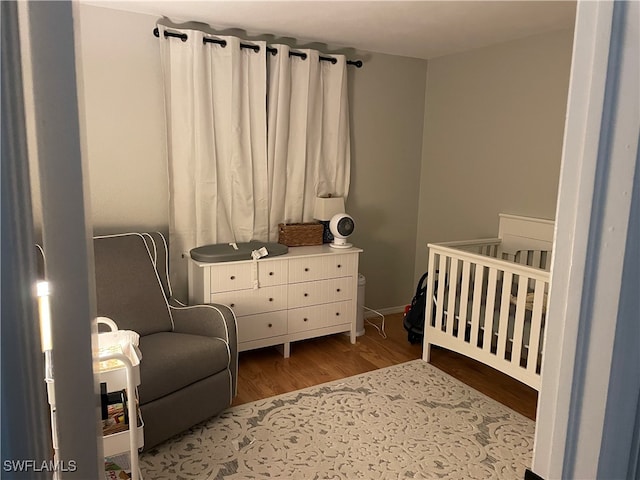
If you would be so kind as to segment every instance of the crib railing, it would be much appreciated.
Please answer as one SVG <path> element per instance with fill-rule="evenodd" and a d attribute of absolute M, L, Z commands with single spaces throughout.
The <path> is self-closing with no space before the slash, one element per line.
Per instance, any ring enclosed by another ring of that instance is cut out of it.
<path fill-rule="evenodd" d="M 493 367 L 534 388 L 539 390 L 549 274 L 544 268 L 550 260 L 550 252 L 518 252 L 506 255 L 502 250 L 499 238 L 469 241 L 429 244 L 429 258 L 426 313 L 424 337 L 424 359 L 429 361 L 431 346 L 436 345 L 455 351 Z M 512 256 L 513 260 L 504 259 L 508 255 Z M 531 267 L 527 262 L 536 264 Z"/>

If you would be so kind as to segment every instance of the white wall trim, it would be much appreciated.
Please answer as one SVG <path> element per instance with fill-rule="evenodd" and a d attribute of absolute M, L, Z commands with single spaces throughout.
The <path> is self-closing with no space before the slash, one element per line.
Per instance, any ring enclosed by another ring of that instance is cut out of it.
<path fill-rule="evenodd" d="M 547 334 L 532 471 L 544 478 L 609 478 L 611 461 L 604 453 L 602 441 L 606 422 L 613 420 L 605 415 L 608 406 L 619 400 L 609 394 L 613 356 L 623 354 L 631 363 L 637 356 L 637 348 L 629 352 L 613 351 L 617 331 L 626 328 L 633 319 L 619 308 L 620 297 L 632 286 L 621 283 L 627 250 L 635 235 L 628 228 L 637 228 L 638 220 L 630 217 L 631 198 L 639 193 L 636 172 L 638 149 L 638 24 L 638 5 L 633 2 L 587 2 L 578 3 L 572 68 L 559 192 Z M 623 434 L 616 445 L 628 458 L 630 443 Z M 634 406 L 630 403 L 627 422 L 633 431 Z"/>
<path fill-rule="evenodd" d="M 27 8 L 29 33 L 30 53 L 23 65 L 26 74 L 32 75 L 34 109 L 27 113 L 35 116 L 35 121 L 27 124 L 35 126 L 42 203 L 43 245 L 47 260 L 47 277 L 51 287 L 50 303 L 51 307 L 57 436 L 58 440 L 58 460 L 68 463 L 73 460 L 77 468 L 59 471 L 58 479 L 99 478 L 104 468 L 101 430 L 99 426 L 99 389 L 93 373 L 92 333 L 96 333 L 95 292 L 92 257 L 92 244 L 89 232 L 86 168 L 82 159 L 77 91 L 72 1 L 44 2 L 30 1 Z"/>
<path fill-rule="evenodd" d="M 49 413 L 42 401 L 46 395 L 44 380 L 45 376 L 35 295 L 36 274 L 26 130 L 21 69 L 21 40 L 19 34 L 18 2 L 1 2 L 0 7 L 2 36 L 1 75 L 1 95 L 2 99 L 1 120 L 2 156 L 0 177 L 2 198 L 0 205 L 2 268 L 1 272 L 2 322 L 0 345 L 2 369 L 1 402 L 1 450 L 3 466 L 3 477 L 28 477 L 5 468 L 5 462 L 32 459 L 38 464 L 50 458 L 50 442 Z M 29 478 L 47 479 L 47 473 L 30 471 Z"/>

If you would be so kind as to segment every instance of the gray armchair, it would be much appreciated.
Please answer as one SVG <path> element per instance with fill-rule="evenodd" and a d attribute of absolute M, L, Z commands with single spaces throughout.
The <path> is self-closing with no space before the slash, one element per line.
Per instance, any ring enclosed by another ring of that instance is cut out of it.
<path fill-rule="evenodd" d="M 176 434 L 202 421 L 219 413 L 230 405 L 236 393 L 237 371 L 237 337 L 235 316 L 228 307 L 221 305 L 184 306 L 172 298 L 167 269 L 167 249 L 164 237 L 158 233 L 129 233 L 94 238 L 95 269 L 98 315 L 113 319 L 120 329 L 133 330 L 139 334 L 141 352 L 139 400 L 144 425 L 145 449 L 149 449 Z"/>

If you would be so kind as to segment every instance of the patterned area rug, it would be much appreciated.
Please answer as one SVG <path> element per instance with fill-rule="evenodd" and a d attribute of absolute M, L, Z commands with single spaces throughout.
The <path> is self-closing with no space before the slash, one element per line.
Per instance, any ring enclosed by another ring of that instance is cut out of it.
<path fill-rule="evenodd" d="M 337 381 L 235 407 L 143 454 L 140 460 L 143 478 L 149 480 L 282 478 L 287 479 L 440 479 L 523 479 L 525 468 L 530 467 L 535 423 L 420 360 L 410 362 Z"/>

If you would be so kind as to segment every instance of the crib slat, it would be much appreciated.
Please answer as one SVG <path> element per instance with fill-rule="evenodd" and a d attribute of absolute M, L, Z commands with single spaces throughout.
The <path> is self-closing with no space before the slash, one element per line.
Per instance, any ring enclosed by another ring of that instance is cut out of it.
<path fill-rule="evenodd" d="M 480 313 L 482 298 L 482 287 L 484 272 L 484 267 L 477 264 L 475 266 L 475 280 L 472 295 L 472 300 L 471 331 L 470 344 L 477 347 L 479 329 L 480 327 Z"/>
<path fill-rule="evenodd" d="M 522 265 L 526 265 L 527 263 L 528 250 L 520 250 L 514 254 L 514 262 Z"/>
<path fill-rule="evenodd" d="M 535 250 L 534 252 L 533 250 L 533 256 L 531 265 L 537 268 L 542 268 L 541 259 L 542 253 L 543 252 L 539 250 Z"/>
<path fill-rule="evenodd" d="M 433 300 L 435 277 L 436 277 L 435 270 L 436 255 L 432 248 L 430 249 L 428 266 L 427 287 L 426 294 L 425 317 L 425 328 L 424 332 L 426 338 L 426 326 L 434 326 L 435 319 L 432 317 L 433 307 Z"/>
<path fill-rule="evenodd" d="M 454 258 L 450 258 L 451 263 L 449 275 L 448 290 L 447 322 L 447 326 L 446 328 L 447 334 L 452 335 L 456 316 L 455 307 L 457 295 L 458 277 L 458 259 Z M 458 327 L 458 334 L 460 330 Z"/>
<path fill-rule="evenodd" d="M 438 282 L 438 287 L 436 297 L 436 328 L 442 329 L 446 320 L 444 317 L 445 290 L 446 278 L 446 273 L 447 255 L 440 254 L 439 265 L 437 276 Z"/>
<path fill-rule="evenodd" d="M 506 346 L 508 342 L 508 325 L 510 305 L 511 286 L 513 278 L 513 274 L 509 271 L 505 271 L 503 276 L 502 293 L 500 308 L 500 315 L 498 331 L 498 341 L 497 354 L 499 359 L 505 360 Z"/>
<path fill-rule="evenodd" d="M 429 248 L 428 272 L 426 286 L 425 319 L 423 334 L 423 360 L 430 362 L 432 342 L 431 334 L 431 329 L 435 321 L 432 314 L 434 302 L 433 299 L 435 276 L 435 262 L 436 256 L 433 248 Z"/>
<path fill-rule="evenodd" d="M 470 262 L 463 260 L 462 279 L 462 286 L 460 300 L 459 315 L 458 336 L 464 340 L 467 321 L 468 300 L 470 280 Z"/>
<path fill-rule="evenodd" d="M 524 327 L 525 309 L 528 279 L 525 275 L 519 275 L 518 290 L 516 308 L 514 326 L 514 330 L 511 361 L 515 366 L 519 366 L 522 352 L 522 340 Z"/>
<path fill-rule="evenodd" d="M 545 284 L 546 282 L 540 280 L 536 280 L 534 292 L 534 299 L 531 320 L 531 324 L 527 362 L 527 369 L 535 375 L 536 371 L 541 337 L 541 327 L 543 307 Z"/>
<path fill-rule="evenodd" d="M 497 277 L 497 269 L 493 268 L 490 268 L 488 277 L 487 296 L 485 313 L 484 324 L 483 347 L 485 351 L 490 352 L 493 335 L 493 330 L 494 312 Z"/>

